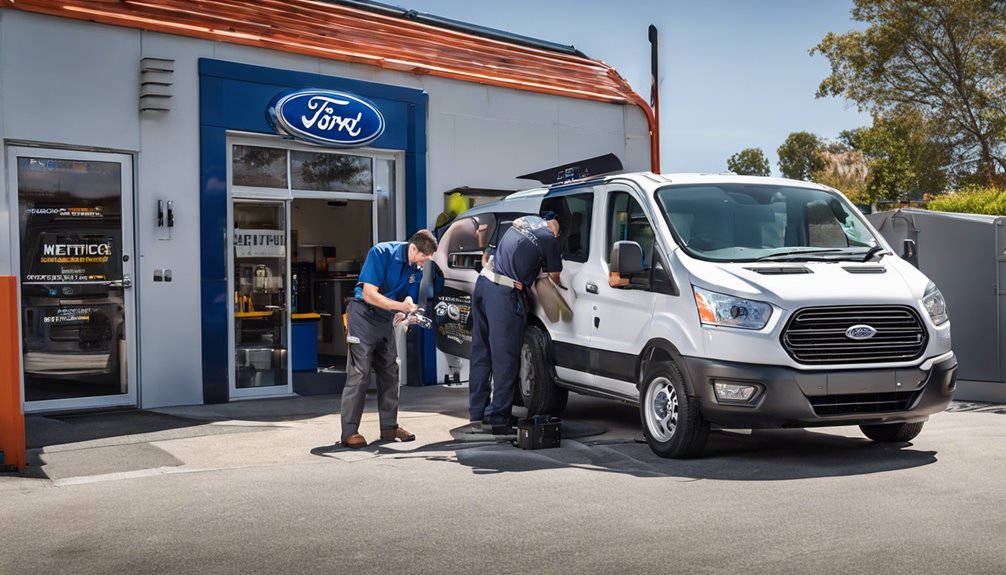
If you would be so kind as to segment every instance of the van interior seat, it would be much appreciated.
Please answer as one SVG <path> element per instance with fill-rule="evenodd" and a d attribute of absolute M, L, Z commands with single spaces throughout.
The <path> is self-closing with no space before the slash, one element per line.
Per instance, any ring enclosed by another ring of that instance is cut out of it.
<path fill-rule="evenodd" d="M 570 215 L 568 227 L 569 229 L 566 237 L 564 253 L 580 256 L 583 256 L 582 233 L 582 225 L 583 213 L 575 212 Z M 562 228 L 559 233 L 562 233 Z"/>
<path fill-rule="evenodd" d="M 691 225 L 690 235 L 687 245 L 701 251 L 710 251 L 735 245 L 734 240 L 734 234 L 733 213 L 722 210 L 714 212 L 708 212 L 696 213 Z"/>
<path fill-rule="evenodd" d="M 848 238 L 842 226 L 828 205 L 822 202 L 810 202 L 807 206 L 808 245 L 815 247 L 849 247 Z"/>

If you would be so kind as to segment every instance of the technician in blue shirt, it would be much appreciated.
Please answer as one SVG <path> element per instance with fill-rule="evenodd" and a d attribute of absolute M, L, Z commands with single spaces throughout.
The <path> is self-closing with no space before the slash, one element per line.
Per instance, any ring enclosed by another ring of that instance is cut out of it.
<path fill-rule="evenodd" d="M 554 212 L 549 211 L 539 216 L 526 216 L 516 219 L 498 243 L 490 265 L 485 266 L 476 282 L 472 298 L 472 345 L 469 390 L 469 413 L 473 431 L 489 426 L 494 434 L 511 434 L 510 419 L 515 387 L 519 370 L 520 354 L 528 307 L 526 293 L 541 271 L 547 272 L 552 281 L 561 287 L 559 276 L 562 269 L 561 252 L 558 240 L 559 223 Z"/>
<path fill-rule="evenodd" d="M 366 446 L 368 441 L 358 432 L 372 369 L 376 376 L 381 440 L 413 441 L 415 436 L 397 425 L 399 395 L 399 368 L 393 328 L 404 316 L 417 310 L 418 289 L 422 278 L 422 268 L 437 250 L 437 239 L 427 230 L 419 230 L 406 242 L 382 242 L 370 248 L 360 273 L 354 299 L 350 301 L 347 312 L 347 375 L 341 401 L 341 442 L 344 447 L 357 448 Z"/>

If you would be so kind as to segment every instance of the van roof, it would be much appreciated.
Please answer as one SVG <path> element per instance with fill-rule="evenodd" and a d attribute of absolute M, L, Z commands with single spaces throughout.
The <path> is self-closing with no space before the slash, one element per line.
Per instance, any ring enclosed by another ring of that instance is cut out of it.
<path fill-rule="evenodd" d="M 812 182 L 775 177 L 753 176 L 739 175 L 731 172 L 711 173 L 679 173 L 657 174 L 649 172 L 611 174 L 527 189 L 515 192 L 493 202 L 479 205 L 464 213 L 468 215 L 497 211 L 528 212 L 536 211 L 541 199 L 550 191 L 579 187 L 592 182 L 602 183 L 617 180 L 630 180 L 646 190 L 670 184 L 704 184 L 737 183 L 753 185 L 766 185 L 800 187 L 806 187 L 826 190 L 831 188 Z"/>

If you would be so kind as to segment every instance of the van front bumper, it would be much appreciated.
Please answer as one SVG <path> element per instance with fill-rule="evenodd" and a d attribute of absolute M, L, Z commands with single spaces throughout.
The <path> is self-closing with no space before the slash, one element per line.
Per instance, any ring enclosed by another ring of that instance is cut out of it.
<path fill-rule="evenodd" d="M 950 352 L 926 370 L 917 367 L 831 371 L 805 371 L 784 367 L 728 362 L 692 357 L 683 357 L 688 377 L 689 394 L 697 397 L 704 418 L 714 425 L 729 428 L 759 428 L 812 427 L 842 425 L 865 425 L 925 421 L 929 415 L 944 410 L 952 399 L 956 383 L 957 363 L 955 356 Z M 717 397 L 714 386 L 718 382 L 734 386 L 752 386 L 756 393 L 746 401 L 729 401 Z"/>

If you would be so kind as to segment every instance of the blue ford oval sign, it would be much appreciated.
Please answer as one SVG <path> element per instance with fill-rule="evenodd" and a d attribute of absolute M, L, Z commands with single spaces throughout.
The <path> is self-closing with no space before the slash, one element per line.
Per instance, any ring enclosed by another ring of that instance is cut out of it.
<path fill-rule="evenodd" d="M 872 338 L 877 333 L 876 329 L 869 325 L 863 324 L 858 324 L 850 327 L 846 330 L 845 335 L 849 338 L 855 340 L 864 340 Z"/>
<path fill-rule="evenodd" d="M 336 147 L 361 147 L 377 139 L 385 129 L 384 117 L 375 105 L 363 98 L 342 92 L 317 89 L 301 89 L 282 92 L 271 101 L 267 111 L 267 118 L 276 132 L 320 145 Z"/>

